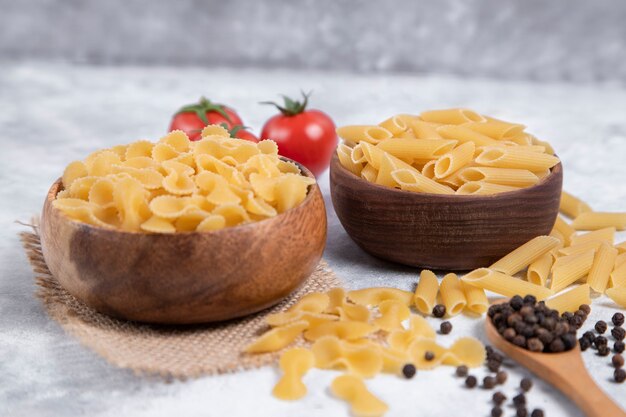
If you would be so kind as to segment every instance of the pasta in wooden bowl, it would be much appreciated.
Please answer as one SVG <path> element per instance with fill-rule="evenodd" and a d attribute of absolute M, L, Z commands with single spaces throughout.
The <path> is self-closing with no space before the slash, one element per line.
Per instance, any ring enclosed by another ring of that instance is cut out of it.
<path fill-rule="evenodd" d="M 132 320 L 160 323 L 196 323 L 229 319 L 259 311 L 281 300 L 303 282 L 311 273 L 321 257 L 326 240 L 326 218 L 323 198 L 312 174 L 302 166 L 278 156 L 275 142 L 263 141 L 258 144 L 230 138 L 225 130 L 217 126 L 208 126 L 199 142 L 190 142 L 183 132 L 172 132 L 156 143 L 142 141 L 97 152 L 82 161 L 70 164 L 63 175 L 50 189 L 44 205 L 41 228 L 43 253 L 50 271 L 69 292 L 88 305 L 106 314 Z"/>
<path fill-rule="evenodd" d="M 423 112 L 420 116 L 400 115 L 388 119 L 378 125 L 347 126 L 338 128 L 338 134 L 343 140 L 331 162 L 331 192 L 334 208 L 343 226 L 354 241 L 366 251 L 381 258 L 408 265 L 449 270 L 466 270 L 488 265 L 534 237 L 550 232 L 557 216 L 562 184 L 562 167 L 550 145 L 525 132 L 525 126 L 486 117 L 465 108 Z"/>

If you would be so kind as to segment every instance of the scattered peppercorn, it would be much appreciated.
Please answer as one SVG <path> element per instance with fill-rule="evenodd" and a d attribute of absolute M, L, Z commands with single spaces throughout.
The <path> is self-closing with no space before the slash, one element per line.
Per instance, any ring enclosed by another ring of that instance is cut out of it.
<path fill-rule="evenodd" d="M 589 315 L 591 312 L 591 307 L 587 304 L 583 304 L 579 306 L 579 310 L 580 310 L 584 311 L 586 315 Z M 540 409 L 539 411 L 541 411 Z"/>
<path fill-rule="evenodd" d="M 598 336 L 594 341 L 594 345 L 598 348 L 601 346 L 607 346 L 608 342 L 607 338 L 603 336 Z"/>
<path fill-rule="evenodd" d="M 431 361 L 435 358 L 435 354 L 431 351 L 426 351 L 424 355 L 424 359 L 427 361 Z"/>
<path fill-rule="evenodd" d="M 593 344 L 588 338 L 582 337 L 578 339 L 578 343 L 581 350 L 581 351 L 585 351 L 590 348 Z"/>
<path fill-rule="evenodd" d="M 477 383 L 477 379 L 475 376 L 471 375 L 467 377 L 465 381 L 465 385 L 469 388 L 473 388 L 476 387 Z"/>
<path fill-rule="evenodd" d="M 440 324 L 440 333 L 445 335 L 449 334 L 452 330 L 453 326 L 452 325 L 449 321 L 445 321 Z"/>
<path fill-rule="evenodd" d="M 501 385 L 505 383 L 507 381 L 508 377 L 508 376 L 507 372 L 503 371 L 499 371 L 496 375 L 496 382 Z"/>
<path fill-rule="evenodd" d="M 491 417 L 501 417 L 503 414 L 503 410 L 498 406 L 494 406 L 491 411 Z"/>
<path fill-rule="evenodd" d="M 468 375 L 468 367 L 464 365 L 462 365 L 456 368 L 456 375 L 460 377 L 464 377 Z"/>
<path fill-rule="evenodd" d="M 598 347 L 598 355 L 603 356 L 607 356 L 611 353 L 610 348 L 606 345 L 602 345 Z"/>
<path fill-rule="evenodd" d="M 591 331 L 587 331 L 583 334 L 582 338 L 583 337 L 590 341 L 589 342 L 593 343 L 594 342 L 596 337 L 594 333 Z"/>
<path fill-rule="evenodd" d="M 623 353 L 625 349 L 625 343 L 622 341 L 616 341 L 614 344 L 614 351 L 617 353 Z"/>
<path fill-rule="evenodd" d="M 403 366 L 402 371 L 403 374 L 405 378 L 410 379 L 414 377 L 416 373 L 416 367 L 412 364 L 407 364 Z"/>
<path fill-rule="evenodd" d="M 532 387 L 533 384 L 531 379 L 529 378 L 523 378 L 520 382 L 520 387 L 524 392 L 528 392 Z"/>
<path fill-rule="evenodd" d="M 527 409 L 524 407 L 518 407 L 516 410 L 516 417 L 527 417 L 528 413 Z"/>
<path fill-rule="evenodd" d="M 612 318 L 612 321 L 615 326 L 621 326 L 623 325 L 625 321 L 625 317 L 623 313 L 618 312 L 614 314 Z"/>
<path fill-rule="evenodd" d="M 516 407 L 523 406 L 526 404 L 526 398 L 524 394 L 522 393 L 514 397 L 513 398 L 513 402 Z"/>
<path fill-rule="evenodd" d="M 507 397 L 500 391 L 498 391 L 493 394 L 492 399 L 494 403 L 495 404 L 499 406 L 502 404 L 503 404 Z"/>
<path fill-rule="evenodd" d="M 502 363 L 496 360 L 488 360 L 487 363 L 487 368 L 492 372 L 498 372 L 500 368 L 501 364 Z"/>
<path fill-rule="evenodd" d="M 606 331 L 608 327 L 607 323 L 601 320 L 600 320 L 596 322 L 595 327 L 596 332 L 597 332 L 600 334 L 604 334 Z"/>
<path fill-rule="evenodd" d="M 620 368 L 624 366 L 624 359 L 622 355 L 620 354 L 615 354 L 612 358 L 612 365 L 616 368 Z"/>
<path fill-rule="evenodd" d="M 626 331 L 624 328 L 620 327 L 615 327 L 611 330 L 611 334 L 615 340 L 621 341 L 622 339 L 623 341 L 626 336 Z"/>
<path fill-rule="evenodd" d="M 434 306 L 432 313 L 434 317 L 439 318 L 443 318 L 446 313 L 446 308 L 445 306 L 441 304 L 438 304 Z"/>
<path fill-rule="evenodd" d="M 543 410 L 539 409 L 534 409 L 531 413 L 531 417 L 544 417 L 544 413 Z"/>
<path fill-rule="evenodd" d="M 623 369 L 625 368 L 619 368 L 614 371 L 614 378 L 615 382 L 619 383 L 623 383 L 626 379 L 626 370 Z"/>
<path fill-rule="evenodd" d="M 496 383 L 496 379 L 492 376 L 485 376 L 483 380 L 483 387 L 486 389 L 492 389 L 495 387 Z"/>

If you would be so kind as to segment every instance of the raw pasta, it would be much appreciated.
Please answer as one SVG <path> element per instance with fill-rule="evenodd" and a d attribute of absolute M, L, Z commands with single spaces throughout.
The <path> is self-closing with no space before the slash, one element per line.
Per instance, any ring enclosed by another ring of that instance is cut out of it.
<path fill-rule="evenodd" d="M 617 249 L 606 243 L 602 243 L 594 258 L 593 263 L 588 275 L 587 282 L 592 290 L 601 294 L 604 292 L 608 285 L 610 276 L 617 257 Z"/>
<path fill-rule="evenodd" d="M 559 313 L 570 312 L 576 312 L 582 304 L 591 304 L 590 291 L 590 286 L 586 283 L 575 288 L 560 293 L 546 300 L 546 305 L 552 309 L 559 311 Z"/>
<path fill-rule="evenodd" d="M 408 191 L 433 194 L 484 195 L 513 191 L 533 186 L 550 174 L 552 168 L 560 162 L 550 146 L 524 132 L 525 126 L 486 117 L 467 109 L 432 110 L 416 116 L 403 114 L 391 117 L 378 126 L 368 125 L 341 126 L 336 133 L 345 140 L 337 149 L 339 163 L 353 174 L 376 184 Z"/>
<path fill-rule="evenodd" d="M 611 227 L 615 227 L 615 229 L 621 231 L 626 229 L 626 212 L 617 213 L 601 212 L 583 212 L 576 217 L 572 223 L 572 227 L 577 230 L 596 230 Z"/>
<path fill-rule="evenodd" d="M 63 188 L 52 204 L 72 219 L 96 226 L 135 232 L 166 233 L 216 230 L 273 217 L 298 205 L 306 198 L 309 185 L 314 184 L 314 180 L 301 174 L 296 165 L 280 159 L 275 142 L 264 140 L 257 144 L 230 137 L 223 127 L 210 125 L 205 128 L 201 141 L 191 142 L 183 131 L 174 131 L 161 138 L 156 144 L 145 140 L 92 153 L 85 160 L 69 163 L 62 177 Z M 345 165 L 351 163 L 348 154 L 353 150 L 345 147 L 342 154 Z M 351 168 L 359 174 L 363 164 L 353 163 Z M 88 204 L 69 203 L 62 200 L 81 200 Z"/>
<path fill-rule="evenodd" d="M 550 253 L 546 253 L 541 256 L 530 264 L 527 271 L 527 280 L 532 283 L 541 286 L 545 286 L 549 277 L 554 260 L 554 256 Z"/>
<path fill-rule="evenodd" d="M 461 286 L 463 290 L 465 296 L 466 302 L 466 309 L 473 313 L 481 315 L 487 312 L 489 306 L 489 302 L 484 290 L 478 287 L 470 285 L 462 281 L 461 282 Z"/>
<path fill-rule="evenodd" d="M 580 254 L 568 255 L 564 257 L 558 258 L 553 267 L 552 274 L 552 279 L 549 288 L 555 292 L 561 291 L 563 289 L 574 283 L 588 274 L 592 266 L 595 252 L 593 251 L 588 251 Z"/>
<path fill-rule="evenodd" d="M 626 287 L 614 287 L 616 288 L 611 288 L 606 290 L 606 295 L 610 298 L 621 307 L 626 308 Z"/>
<path fill-rule="evenodd" d="M 272 392 L 275 397 L 284 400 L 296 400 L 305 396 L 307 392 L 307 388 L 302 381 L 302 378 L 306 373 L 314 364 L 314 358 L 313 354 L 310 350 L 302 348 L 293 348 L 282 354 L 279 362 L 279 366 L 283 373 L 282 377 L 275 386 Z"/>
<path fill-rule="evenodd" d="M 534 284 L 512 276 L 487 268 L 479 268 L 469 273 L 461 278 L 465 283 L 509 297 L 516 295 L 533 295 L 539 300 L 544 300 L 553 294 L 552 290 L 542 286 Z"/>
<path fill-rule="evenodd" d="M 334 379 L 331 384 L 331 390 L 334 395 L 350 404 L 351 414 L 356 417 L 379 417 L 387 412 L 388 406 L 369 391 L 361 378 L 353 375 L 343 375 Z"/>
<path fill-rule="evenodd" d="M 436 276 L 431 270 L 422 270 L 421 272 L 419 281 L 414 294 L 414 303 L 416 308 L 423 314 L 430 314 L 436 302 L 436 298 L 439 290 L 439 284 Z"/>
<path fill-rule="evenodd" d="M 315 341 L 316 342 L 312 345 L 311 350 L 315 359 L 315 366 L 321 369 L 344 369 L 357 376 L 368 378 L 373 376 L 382 371 L 383 365 L 383 358 L 381 353 L 376 346 L 368 344 L 354 344 L 340 339 L 334 336 L 325 336 Z"/>
<path fill-rule="evenodd" d="M 513 275 L 520 271 L 529 265 L 543 255 L 559 245 L 560 241 L 554 237 L 546 236 L 538 236 L 508 254 L 490 266 L 490 268 L 508 275 Z"/>
<path fill-rule="evenodd" d="M 581 200 L 569 193 L 562 191 L 560 203 L 560 212 L 571 218 L 575 218 L 581 214 L 592 211 L 591 207 L 587 204 Z"/>
<path fill-rule="evenodd" d="M 461 284 L 455 273 L 451 273 L 446 275 L 445 275 L 441 282 L 440 289 L 440 293 L 443 304 L 445 305 L 447 314 L 451 316 L 459 314 L 465 307 L 467 303 L 465 297 Z"/>

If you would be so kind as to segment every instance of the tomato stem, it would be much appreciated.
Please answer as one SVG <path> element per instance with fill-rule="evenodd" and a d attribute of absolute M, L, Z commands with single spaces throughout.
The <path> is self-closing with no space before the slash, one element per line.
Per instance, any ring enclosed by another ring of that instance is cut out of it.
<path fill-rule="evenodd" d="M 236 138 L 236 134 L 240 131 L 243 130 L 247 130 L 250 128 L 242 125 L 234 125 L 230 130 L 226 123 L 221 123 L 220 126 L 227 130 L 231 138 Z"/>
<path fill-rule="evenodd" d="M 302 113 L 305 111 L 308 104 L 308 100 L 313 91 L 305 93 L 301 89 L 301 93 L 303 97 L 303 101 L 302 102 L 294 100 L 289 97 L 285 95 L 280 95 L 283 99 L 284 103 L 282 106 L 272 101 L 268 101 L 260 102 L 260 104 L 267 105 L 272 105 L 276 107 L 283 115 L 288 116 L 294 116 Z"/>
<path fill-rule="evenodd" d="M 232 121 L 231 119 L 224 109 L 224 106 L 221 104 L 214 103 L 202 96 L 198 102 L 198 103 L 191 104 L 183 106 L 176 114 L 187 113 L 195 113 L 200 120 L 206 125 L 210 124 L 206 116 L 206 113 L 213 111 L 218 113 L 231 123 Z"/>

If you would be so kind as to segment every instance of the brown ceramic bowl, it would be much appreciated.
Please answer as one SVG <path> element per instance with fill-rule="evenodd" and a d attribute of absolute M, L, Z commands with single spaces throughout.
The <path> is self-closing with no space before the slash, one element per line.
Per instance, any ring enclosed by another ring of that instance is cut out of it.
<path fill-rule="evenodd" d="M 62 188 L 61 181 L 57 180 L 50 189 L 43 208 L 41 231 L 43 253 L 49 269 L 67 291 L 96 310 L 115 317 L 137 321 L 168 324 L 185 324 L 218 321 L 239 317 L 259 311 L 275 304 L 292 292 L 311 274 L 321 257 L 325 246 L 327 226 L 324 202 L 317 184 L 310 186 L 307 197 L 301 204 L 271 219 L 211 232 L 194 232 L 170 234 L 128 232 L 99 228 L 70 219 L 50 204 Z M 301 167 L 306 176 L 314 178 L 309 171 Z"/>
<path fill-rule="evenodd" d="M 466 270 L 487 266 L 506 254 L 534 237 L 549 233 L 554 225 L 558 212 L 562 183 L 562 167 L 559 163 L 546 178 L 536 185 L 516 191 L 487 196 L 455 195 L 445 195 L 410 192 L 374 184 L 354 175 L 341 165 L 335 152 L 331 161 L 330 172 L 330 188 L 334 208 L 340 221 L 350 237 L 365 251 L 379 258 L 412 266 L 442 270 Z"/>

